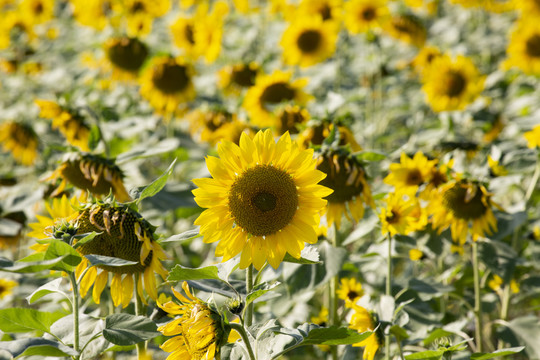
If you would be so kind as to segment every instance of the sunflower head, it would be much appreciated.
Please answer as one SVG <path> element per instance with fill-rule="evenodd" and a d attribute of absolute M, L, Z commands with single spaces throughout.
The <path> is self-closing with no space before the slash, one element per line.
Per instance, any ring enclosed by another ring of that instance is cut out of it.
<path fill-rule="evenodd" d="M 142 41 L 137 38 L 123 36 L 119 37 L 114 37 L 107 40 L 104 46 L 107 59 L 110 63 L 114 71 L 128 74 L 132 76 L 135 76 L 141 68 L 148 56 L 149 52 L 147 46 Z"/>
<path fill-rule="evenodd" d="M 337 291 L 337 294 L 340 299 L 344 300 L 347 307 L 352 307 L 352 305 L 356 303 L 356 301 L 362 297 L 364 293 L 361 283 L 357 282 L 355 278 L 342 278 L 340 282 L 341 282 L 340 286 Z"/>
<path fill-rule="evenodd" d="M 16 281 L 0 278 L 0 299 L 1 299 L 8 295 L 12 293 L 12 289 L 16 287 L 18 284 Z"/>
<path fill-rule="evenodd" d="M 434 170 L 437 160 L 430 160 L 421 152 L 416 152 L 412 159 L 404 153 L 401 154 L 400 163 L 394 163 L 390 165 L 390 173 L 384 180 L 385 183 L 395 186 L 396 190 L 401 191 L 407 191 L 414 194 L 419 187 L 429 181 L 432 177 L 438 175 Z"/>
<path fill-rule="evenodd" d="M 307 127 L 303 132 L 299 134 L 298 141 L 305 148 L 321 146 L 334 131 L 335 125 L 326 121 L 315 122 Z M 352 151 L 359 151 L 363 148 L 358 143 L 350 129 L 343 125 L 338 125 L 335 133 L 338 138 L 337 143 L 338 147 L 343 147 L 350 146 Z"/>
<path fill-rule="evenodd" d="M 390 35 L 405 42 L 420 48 L 425 44 L 427 36 L 427 31 L 425 25 L 420 20 L 420 19 L 411 13 L 406 13 L 393 16 L 391 20 L 385 28 Z"/>
<path fill-rule="evenodd" d="M 349 323 L 349 328 L 354 329 L 361 333 L 367 331 L 374 331 L 374 333 L 364 340 L 358 343 L 352 345 L 356 347 L 364 347 L 363 358 L 365 360 L 373 360 L 378 349 L 384 345 L 384 338 L 383 331 L 379 325 L 379 322 L 377 314 L 369 311 L 362 307 L 357 305 L 353 305 L 354 312 Z"/>
<path fill-rule="evenodd" d="M 455 218 L 467 220 L 473 220 L 485 215 L 489 207 L 489 200 L 490 196 L 480 187 L 478 183 L 465 180 L 462 180 L 454 184 L 445 191 L 442 196 L 443 198 L 442 204 L 452 213 Z"/>
<path fill-rule="evenodd" d="M 521 69 L 524 73 L 534 75 L 540 75 L 540 28 L 537 22 L 526 18 L 517 22 L 516 25 L 511 34 L 509 44 L 507 48 L 508 59 L 503 63 L 503 67 L 507 69 L 514 67 Z"/>
<path fill-rule="evenodd" d="M 346 3 L 344 7 L 345 11 L 344 20 L 345 25 L 349 32 L 354 34 L 363 33 L 375 28 L 379 28 L 385 25 L 389 18 L 389 14 L 390 14 L 386 0 L 351 0 Z"/>
<path fill-rule="evenodd" d="M 4 151 L 9 151 L 18 162 L 24 165 L 29 165 L 33 164 L 37 156 L 38 138 L 31 126 L 24 123 L 9 121 L 0 125 L 0 142 L 2 145 Z"/>
<path fill-rule="evenodd" d="M 386 206 L 382 208 L 379 216 L 382 225 L 381 228 L 383 234 L 392 236 L 396 234 L 406 235 L 414 231 L 423 229 L 427 223 L 427 213 L 421 208 L 417 198 L 408 195 L 403 193 L 389 193 L 386 199 Z"/>
<path fill-rule="evenodd" d="M 277 117 L 278 121 L 277 124 L 276 129 L 279 135 L 281 135 L 288 131 L 291 134 L 298 134 L 298 126 L 306 123 L 310 118 L 310 114 L 306 109 L 296 105 L 286 105 L 283 109 L 278 112 Z"/>
<path fill-rule="evenodd" d="M 219 87 L 223 89 L 225 93 L 237 94 L 242 90 L 250 87 L 255 84 L 255 79 L 260 70 L 259 66 L 254 62 L 249 63 L 240 63 L 223 67 L 218 73 L 219 78 L 218 83 Z"/>

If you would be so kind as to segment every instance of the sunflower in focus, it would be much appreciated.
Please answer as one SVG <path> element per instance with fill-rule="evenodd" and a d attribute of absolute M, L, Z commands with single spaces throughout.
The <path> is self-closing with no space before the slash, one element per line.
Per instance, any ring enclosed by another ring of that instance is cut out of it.
<path fill-rule="evenodd" d="M 7 152 L 11 152 L 16 161 L 24 165 L 32 165 L 37 157 L 38 137 L 32 128 L 27 124 L 11 121 L 0 124 L 0 142 L 4 151 Z"/>
<path fill-rule="evenodd" d="M 354 304 L 356 304 L 357 300 L 361 298 L 364 294 L 361 283 L 357 282 L 355 278 L 341 278 L 340 281 L 340 285 L 337 290 L 337 294 L 338 298 L 345 301 L 346 307 L 353 307 Z"/>
<path fill-rule="evenodd" d="M 337 229 L 341 228 L 341 220 L 344 214 L 348 220 L 358 221 L 364 217 L 364 205 L 375 207 L 371 194 L 371 190 L 366 180 L 366 174 L 363 166 L 356 158 L 344 150 L 342 151 L 325 151 L 317 158 L 317 169 L 328 175 L 320 183 L 334 191 L 325 198 L 328 202 L 325 212 L 328 226 L 332 226 L 335 223 Z"/>
<path fill-rule="evenodd" d="M 517 67 L 526 74 L 535 75 L 540 75 L 540 26 L 536 20 L 524 21 L 519 21 L 510 35 L 510 40 L 507 49 L 507 57 L 502 66 L 507 69 Z"/>
<path fill-rule="evenodd" d="M 210 109 L 206 110 L 200 109 L 196 109 L 185 115 L 190 123 L 190 132 L 195 139 L 214 145 L 222 140 L 227 140 L 238 144 L 241 134 L 245 131 L 250 131 L 249 125 L 237 119 L 236 114 L 228 112 L 224 109 Z"/>
<path fill-rule="evenodd" d="M 318 122 L 311 124 L 305 130 L 300 133 L 297 141 L 302 147 L 307 148 L 311 146 L 317 146 L 322 145 L 325 140 L 330 136 L 335 127 L 333 123 L 326 122 Z M 338 125 L 336 131 L 338 134 L 339 139 L 338 146 L 350 146 L 352 151 L 359 151 L 363 148 L 359 145 L 350 129 L 343 125 Z"/>
<path fill-rule="evenodd" d="M 377 28 L 382 28 L 390 18 L 390 13 L 387 5 L 388 1 L 386 0 L 351 0 L 345 3 L 344 10 L 345 15 L 343 20 L 346 28 L 350 33 L 355 34 L 364 33 Z"/>
<path fill-rule="evenodd" d="M 527 141 L 527 144 L 529 148 L 535 148 L 540 147 L 540 125 L 537 125 L 530 131 L 524 133 L 524 136 Z"/>
<path fill-rule="evenodd" d="M 446 229 L 450 227 L 452 239 L 460 246 L 465 244 L 468 234 L 471 234 L 473 242 L 480 237 L 493 234 L 497 229 L 497 221 L 492 211 L 493 206 L 497 206 L 491 199 L 492 195 L 487 190 L 485 186 L 478 182 L 465 179 L 459 179 L 450 181 L 446 184 L 440 187 L 438 194 L 433 195 L 427 209 L 432 216 L 431 220 L 433 228 L 438 230 L 439 234 Z"/>
<path fill-rule="evenodd" d="M 463 110 L 478 97 L 483 90 L 484 84 L 485 76 L 480 75 L 473 62 L 468 58 L 463 56 L 459 56 L 453 59 L 446 55 L 435 58 L 432 63 L 424 74 L 422 81 L 423 85 L 422 89 L 426 95 L 426 100 L 435 112 L 459 110 Z"/>
<path fill-rule="evenodd" d="M 16 287 L 18 284 L 16 281 L 0 278 L 0 299 L 1 299 L 12 293 L 12 289 Z"/>
<path fill-rule="evenodd" d="M 425 44 L 427 36 L 427 30 L 418 17 L 410 13 L 406 13 L 404 14 L 394 15 L 384 28 L 389 35 L 402 41 L 420 48 Z"/>
<path fill-rule="evenodd" d="M 308 111 L 304 108 L 297 105 L 287 105 L 277 113 L 277 118 L 276 131 L 278 135 L 282 135 L 286 132 L 289 132 L 291 134 L 295 134 L 299 133 L 298 126 L 306 123 L 310 119 L 310 115 Z"/>
<path fill-rule="evenodd" d="M 136 79 L 149 54 L 148 48 L 142 41 L 135 37 L 119 36 L 110 38 L 104 43 L 105 58 L 108 65 L 107 67 L 111 69 L 113 79 L 121 81 L 130 81 Z"/>
<path fill-rule="evenodd" d="M 381 230 L 383 234 L 393 236 L 397 234 L 406 235 L 415 231 L 422 230 L 426 226 L 428 219 L 427 214 L 423 208 L 420 205 L 416 197 L 412 198 L 405 194 L 399 193 L 389 193 L 385 200 L 386 206 L 381 208 L 379 216 L 381 223 Z"/>
<path fill-rule="evenodd" d="M 438 160 L 430 160 L 421 152 L 417 152 L 412 159 L 404 153 L 401 154 L 400 163 L 394 163 L 390 164 L 390 173 L 382 180 L 387 184 L 394 186 L 396 190 L 414 195 L 420 186 L 428 181 L 433 174 L 433 170 Z"/>
<path fill-rule="evenodd" d="M 192 66 L 188 61 L 181 57 L 174 58 L 170 56 L 160 56 L 152 58 L 150 65 L 143 72 L 140 78 L 140 93 L 159 114 L 180 114 L 185 111 L 186 103 L 194 99 L 196 95 L 192 79 L 194 75 L 194 70 Z"/>
<path fill-rule="evenodd" d="M 193 190 L 195 200 L 200 207 L 207 208 L 195 221 L 195 225 L 200 225 L 200 232 L 207 243 L 219 241 L 214 254 L 226 261 L 241 253 L 239 268 L 245 268 L 252 264 L 259 271 L 267 261 L 276 270 L 287 253 L 297 259 L 306 242 L 312 244 L 318 240 L 315 230 L 319 223 L 319 213 L 327 203 L 322 199 L 333 191 L 317 183 L 325 177 L 324 173 L 315 169 L 316 161 L 313 157 L 313 150 L 302 150 L 290 138 L 289 133 L 285 134 L 275 143 L 270 129 L 257 133 L 253 139 L 243 132 L 238 146 L 232 142 L 224 141 L 217 145 L 220 158 L 207 157 L 206 162 L 212 178 L 196 179 L 192 181 L 200 188 Z"/>
<path fill-rule="evenodd" d="M 112 192 L 118 201 L 127 202 L 132 200 L 124 186 L 123 181 L 124 175 L 120 168 L 115 164 L 113 160 L 98 155 L 86 153 L 71 153 L 65 155 L 64 162 L 45 180 L 54 180 L 61 179 L 62 181 L 59 187 L 55 190 L 51 196 L 55 196 L 63 192 L 67 184 L 69 183 L 85 191 L 88 191 L 97 196 L 105 196 Z"/>
<path fill-rule="evenodd" d="M 64 135 L 70 144 L 77 147 L 82 151 L 89 151 L 88 143 L 90 134 L 90 128 L 86 123 L 82 115 L 75 109 L 64 107 L 53 101 L 37 99 L 35 102 L 40 108 L 40 117 L 52 120 L 52 129 L 58 129 Z"/>
<path fill-rule="evenodd" d="M 189 289 L 187 282 L 183 281 L 182 288 L 187 296 L 184 296 L 173 288 L 172 289 L 175 296 L 180 302 L 180 304 L 170 301 L 164 304 L 158 303 L 159 307 L 169 314 L 177 316 L 173 321 L 159 327 L 158 331 L 162 332 L 164 336 L 174 336 L 162 344 L 160 348 L 166 352 L 171 352 L 167 360 L 185 359 L 198 360 L 205 360 L 214 359 L 219 353 L 221 344 L 226 338 L 223 328 L 221 315 L 214 310 L 206 303 L 194 296 Z"/>
<path fill-rule="evenodd" d="M 303 16 L 293 21 L 284 32 L 280 43 L 283 48 L 283 55 L 284 63 L 290 65 L 298 65 L 301 67 L 307 67 L 322 62 L 332 56 L 335 51 L 338 33 L 339 29 L 336 23 L 327 21 L 325 23 L 320 16 L 312 16 L 314 17 Z"/>
<path fill-rule="evenodd" d="M 378 328 L 379 324 L 378 318 L 376 314 L 369 311 L 362 307 L 357 305 L 353 305 L 354 312 L 349 323 L 349 328 L 356 330 L 360 333 L 368 331 L 372 331 L 374 333 L 361 342 L 353 344 L 352 347 L 364 347 L 363 354 L 363 360 L 373 360 L 378 349 L 384 345 L 384 339 L 381 328 Z"/>
<path fill-rule="evenodd" d="M 239 63 L 226 66 L 218 71 L 218 86 L 222 89 L 225 94 L 232 95 L 239 95 L 241 91 L 255 85 L 255 79 L 260 71 L 260 66 L 254 62 L 250 62 L 248 63 Z"/>
<path fill-rule="evenodd" d="M 292 73 L 277 70 L 270 75 L 259 75 L 255 81 L 255 85 L 249 88 L 243 102 L 243 106 L 246 110 L 250 118 L 250 122 L 257 126 L 264 127 L 272 126 L 274 124 L 276 115 L 273 113 L 276 107 L 284 103 L 291 102 L 300 105 L 304 105 L 312 98 L 301 89 L 307 85 L 307 79 L 298 79 L 291 82 Z"/>

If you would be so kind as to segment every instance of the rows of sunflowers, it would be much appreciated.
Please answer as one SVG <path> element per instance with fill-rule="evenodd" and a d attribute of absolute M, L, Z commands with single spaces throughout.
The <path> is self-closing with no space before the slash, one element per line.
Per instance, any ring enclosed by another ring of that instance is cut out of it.
<path fill-rule="evenodd" d="M 540 152 L 540 0 L 0 0 L 0 359 L 25 358 L 210 360 L 331 359 L 540 359 Z"/>

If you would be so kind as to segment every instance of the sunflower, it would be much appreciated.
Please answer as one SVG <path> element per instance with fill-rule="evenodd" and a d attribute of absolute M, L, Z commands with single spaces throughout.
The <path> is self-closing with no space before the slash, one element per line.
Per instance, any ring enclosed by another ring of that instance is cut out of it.
<path fill-rule="evenodd" d="M 223 90 L 225 94 L 239 95 L 241 91 L 255 85 L 255 80 L 260 70 L 260 68 L 258 64 L 254 62 L 248 63 L 239 63 L 226 66 L 218 71 L 218 86 Z"/>
<path fill-rule="evenodd" d="M 20 4 L 18 8 L 22 16 L 26 18 L 30 24 L 41 24 L 53 19 L 54 15 L 54 0 L 23 0 Z"/>
<path fill-rule="evenodd" d="M 280 43 L 283 48 L 283 53 L 284 63 L 290 65 L 298 65 L 301 67 L 307 67 L 322 62 L 332 56 L 335 51 L 339 27 L 333 22 L 324 22 L 320 16 L 313 16 L 311 17 L 306 16 L 298 18 L 290 24 L 284 32 Z"/>
<path fill-rule="evenodd" d="M 316 15 L 320 16 L 324 22 L 331 21 L 336 22 L 337 25 L 342 18 L 343 4 L 343 0 L 301 0 L 297 8 L 297 12 L 300 16 L 307 15 L 311 16 Z"/>
<path fill-rule="evenodd" d="M 196 95 L 192 79 L 194 75 L 194 70 L 189 62 L 181 57 L 174 58 L 170 56 L 159 56 L 152 59 L 150 64 L 141 75 L 140 81 L 141 85 L 140 89 L 140 93 L 154 108 L 159 113 L 170 114 L 183 113 L 178 110 L 181 105 L 183 111 L 187 103 L 194 99 Z"/>
<path fill-rule="evenodd" d="M 174 22 L 170 27 L 170 30 L 172 37 L 175 46 L 183 50 L 186 56 L 192 59 L 197 59 L 194 34 L 194 29 L 196 21 L 195 17 L 192 15 L 190 16 L 180 15 Z"/>
<path fill-rule="evenodd" d="M 417 152 L 412 159 L 404 153 L 401 154 L 400 163 L 392 163 L 390 166 L 390 173 L 382 180 L 387 184 L 394 186 L 398 191 L 410 193 L 412 195 L 414 195 L 420 186 L 428 181 L 433 174 L 433 170 L 438 160 L 430 160 L 421 152 Z"/>
<path fill-rule="evenodd" d="M 527 141 L 527 144 L 529 148 L 533 148 L 540 147 L 540 125 L 537 125 L 530 131 L 524 133 L 524 136 Z"/>
<path fill-rule="evenodd" d="M 424 253 L 420 250 L 415 248 L 409 250 L 409 259 L 413 261 L 417 261 L 421 260 L 424 256 Z"/>
<path fill-rule="evenodd" d="M 500 294 L 502 294 L 502 286 L 504 282 L 502 278 L 496 274 L 494 274 L 492 279 L 488 281 L 487 286 L 496 292 Z M 515 294 L 519 293 L 520 287 L 519 289 L 519 285 L 516 281 L 516 280 L 512 279 L 509 284 L 510 286 L 511 292 Z"/>
<path fill-rule="evenodd" d="M 345 26 L 350 33 L 355 34 L 368 32 L 370 30 L 383 27 L 389 19 L 390 13 L 387 5 L 388 1 L 386 0 L 349 0 L 344 7 L 344 22 Z"/>
<path fill-rule="evenodd" d="M 18 284 L 16 281 L 0 278 L 0 299 L 1 299 L 12 293 L 12 289 L 16 287 Z"/>
<path fill-rule="evenodd" d="M 350 220 L 358 221 L 364 217 L 364 204 L 374 207 L 370 188 L 366 180 L 366 176 L 364 168 L 360 162 L 353 156 L 348 153 L 333 151 L 325 151 L 317 158 L 317 169 L 328 175 L 321 182 L 321 184 L 333 190 L 333 193 L 325 198 L 328 202 L 325 211 L 328 227 L 335 223 L 338 230 L 341 226 L 341 220 L 343 215 Z"/>
<path fill-rule="evenodd" d="M 21 43 L 28 43 L 35 39 L 36 35 L 33 29 L 33 24 L 28 17 L 24 16 L 20 11 L 11 10 L 1 13 L 2 21 L 0 21 L 0 50 L 8 48 L 10 45 L 12 40 L 17 39 Z"/>
<path fill-rule="evenodd" d="M 255 81 L 255 85 L 249 88 L 244 99 L 243 106 L 248 113 L 251 122 L 255 125 L 262 127 L 272 126 L 275 121 L 275 115 L 273 111 L 277 105 L 287 102 L 292 102 L 300 105 L 304 105 L 312 98 L 301 89 L 307 84 L 307 79 L 298 79 L 292 82 L 290 80 L 292 73 L 276 70 L 272 75 L 259 75 Z"/>
<path fill-rule="evenodd" d="M 76 20 L 82 25 L 91 27 L 97 30 L 103 30 L 110 22 L 110 16 L 112 16 L 113 0 L 72 0 L 70 1 L 73 6 L 73 14 Z"/>
<path fill-rule="evenodd" d="M 420 48 L 424 46 L 427 36 L 427 30 L 418 17 L 410 13 L 406 13 L 404 14 L 394 15 L 384 28 L 389 35 L 395 38 Z"/>
<path fill-rule="evenodd" d="M 89 151 L 88 143 L 90 134 L 90 128 L 86 123 L 82 115 L 75 109 L 61 106 L 57 103 L 52 101 L 38 99 L 34 101 L 40 108 L 40 117 L 45 118 L 52 119 L 52 129 L 58 129 L 64 135 L 70 144 L 77 147 L 83 151 Z"/>
<path fill-rule="evenodd" d="M 27 124 L 11 121 L 0 124 L 0 142 L 4 151 L 9 151 L 17 161 L 24 165 L 32 165 L 37 157 L 38 137 L 32 128 Z"/>
<path fill-rule="evenodd" d="M 136 79 L 140 70 L 148 57 L 149 51 L 147 46 L 142 41 L 135 37 L 118 36 L 109 38 L 104 44 L 105 58 L 109 67 L 112 71 L 112 78 L 121 81 L 127 81 Z"/>
<path fill-rule="evenodd" d="M 212 359 L 219 354 L 221 342 L 226 338 L 222 326 L 222 322 L 221 315 L 214 310 L 206 303 L 194 296 L 189 289 L 188 285 L 184 280 L 182 287 L 186 295 L 184 296 L 172 288 L 175 297 L 182 303 L 178 304 L 172 301 L 162 304 L 158 303 L 159 307 L 169 314 L 179 316 L 175 319 L 157 329 L 166 336 L 174 336 L 162 344 L 160 348 L 166 352 L 171 352 L 167 360 L 185 359 L 198 360 L 207 360 Z"/>
<path fill-rule="evenodd" d="M 369 311 L 362 307 L 357 305 L 353 305 L 354 312 L 350 320 L 349 328 L 356 330 L 361 333 L 367 331 L 373 331 L 374 333 L 364 340 L 351 346 L 356 347 L 365 347 L 363 353 L 363 360 L 373 360 L 378 349 L 384 344 L 384 340 L 381 328 L 378 328 L 379 324 L 378 318 L 376 314 Z"/>
<path fill-rule="evenodd" d="M 207 208 L 195 221 L 195 225 L 200 225 L 200 230 L 205 242 L 210 243 L 220 240 L 216 250 L 216 256 L 223 257 L 224 262 L 240 253 L 240 268 L 245 268 L 252 263 L 259 271 L 267 260 L 274 269 L 278 268 L 286 253 L 298 259 L 305 243 L 316 243 L 317 235 L 314 228 L 319 224 L 319 213 L 327 203 L 322 198 L 330 194 L 332 190 L 317 184 L 326 175 L 315 169 L 316 161 L 311 150 L 301 150 L 296 143 L 292 142 L 287 132 L 275 143 L 270 130 L 257 132 L 253 140 L 243 132 L 238 146 L 232 142 L 224 141 L 217 145 L 220 158 L 207 157 L 206 162 L 213 179 L 196 179 L 192 181 L 200 188 L 193 190 L 195 200 L 200 207 Z"/>
<path fill-rule="evenodd" d="M 329 320 L 329 311 L 327 307 L 323 306 L 322 306 L 320 311 L 317 316 L 312 316 L 310 320 L 311 320 L 311 322 L 317 325 L 324 327 L 328 324 Z"/>
<path fill-rule="evenodd" d="M 448 55 L 438 57 L 433 60 L 432 64 L 424 74 L 422 91 L 423 89 L 427 101 L 435 112 L 459 110 L 462 110 L 479 96 L 484 87 L 485 76 L 481 76 L 472 61 L 468 57 L 460 56 L 452 60 Z"/>
<path fill-rule="evenodd" d="M 51 180 L 62 179 L 60 186 L 53 192 L 52 197 L 63 192 L 68 182 L 69 183 L 83 190 L 88 191 L 97 196 L 103 196 L 108 195 L 111 191 L 118 200 L 123 202 L 132 201 L 124 186 L 123 181 L 124 175 L 120 168 L 110 159 L 98 155 L 86 153 L 71 153 L 65 155 L 65 159 L 62 163 L 46 180 Z"/>
<path fill-rule="evenodd" d="M 297 142 L 303 147 L 307 148 L 311 146 L 321 146 L 325 140 L 332 132 L 335 126 L 333 123 L 325 122 L 314 122 L 299 134 Z M 339 146 L 350 146 L 352 151 L 359 151 L 363 148 L 359 145 L 350 129 L 343 125 L 338 125 L 336 133 L 339 133 Z"/>
<path fill-rule="evenodd" d="M 125 25 L 126 30 L 128 35 L 137 37 L 149 34 L 151 32 L 153 20 L 166 14 L 171 6 L 170 0 L 126 0 L 122 1 L 111 1 L 111 7 L 113 14 L 113 22 L 119 24 Z"/>
<path fill-rule="evenodd" d="M 340 281 L 340 285 L 337 291 L 338 298 L 344 300 L 346 307 L 353 307 L 354 304 L 356 304 L 357 300 L 361 298 L 364 294 L 361 283 L 357 282 L 355 278 L 341 278 Z"/>
<path fill-rule="evenodd" d="M 427 215 L 423 208 L 422 209 L 416 197 L 410 198 L 408 195 L 400 193 L 389 193 L 385 200 L 387 206 L 382 208 L 379 217 L 382 225 L 381 230 L 384 235 L 388 234 L 393 237 L 395 234 L 406 235 L 414 231 L 417 231 L 423 229 L 427 223 Z"/>
<path fill-rule="evenodd" d="M 227 140 L 238 144 L 241 134 L 245 131 L 249 131 L 249 125 L 237 119 L 236 114 L 228 112 L 224 109 L 204 110 L 200 109 L 196 109 L 187 114 L 186 117 L 190 123 L 190 131 L 193 137 L 201 141 L 214 145 L 222 140 Z"/>
<path fill-rule="evenodd" d="M 418 53 L 415 58 L 412 62 L 412 65 L 415 71 L 420 75 L 424 73 L 429 66 L 430 66 L 434 59 L 442 55 L 441 51 L 437 47 L 429 46 L 424 46 Z"/>
<path fill-rule="evenodd" d="M 525 17 L 533 19 L 537 19 L 540 15 L 540 3 L 536 0 L 514 0 L 515 8 L 521 12 L 522 17 Z"/>
<path fill-rule="evenodd" d="M 297 105 L 287 105 L 277 113 L 277 121 L 276 130 L 279 136 L 287 132 L 291 134 L 297 134 L 299 131 L 298 126 L 306 123 L 310 118 L 310 114 L 306 109 L 301 107 Z"/>
<path fill-rule="evenodd" d="M 540 75 L 540 26 L 537 21 L 530 20 L 528 21 L 519 21 L 510 35 L 510 41 L 507 50 L 507 59 L 503 62 L 503 67 L 507 69 L 517 67 L 526 74 L 535 75 Z"/>

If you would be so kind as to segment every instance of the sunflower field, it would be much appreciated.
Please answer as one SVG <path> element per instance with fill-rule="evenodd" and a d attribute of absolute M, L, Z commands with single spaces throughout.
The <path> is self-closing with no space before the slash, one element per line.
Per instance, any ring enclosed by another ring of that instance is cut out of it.
<path fill-rule="evenodd" d="M 540 0 L 0 0 L 0 359 L 36 359 L 301 360 L 431 360 L 540 359 Z"/>

